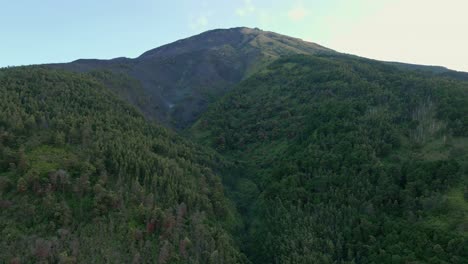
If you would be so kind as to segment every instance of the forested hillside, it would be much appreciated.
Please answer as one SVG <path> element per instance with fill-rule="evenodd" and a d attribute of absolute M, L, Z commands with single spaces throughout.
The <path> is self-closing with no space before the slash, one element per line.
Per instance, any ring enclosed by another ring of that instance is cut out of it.
<path fill-rule="evenodd" d="M 185 140 L 164 128 L 148 123 L 139 112 L 119 99 L 99 82 L 88 75 L 76 74 L 36 67 L 0 69 L 0 263 L 242 263 L 247 260 L 238 250 L 237 244 L 229 235 L 240 225 L 233 206 L 225 199 L 222 186 L 216 171 L 222 164 L 215 154 Z M 102 73 L 95 75 L 101 81 L 109 79 Z"/>
<path fill-rule="evenodd" d="M 280 59 L 267 68 L 244 81 L 231 92 L 212 106 L 187 133 L 197 141 L 211 146 L 237 164 L 228 175 L 224 175 L 229 194 L 236 202 L 246 224 L 245 235 L 240 235 L 244 245 L 243 249 L 253 263 L 468 263 L 468 83 L 421 73 L 401 70 L 387 64 L 353 57 L 352 56 L 296 56 Z"/>
<path fill-rule="evenodd" d="M 339 53 L 316 44 L 258 29 L 233 28 L 210 31 L 151 50 L 134 59 L 78 60 L 70 63 L 0 69 L 0 263 L 296 263 L 413 263 L 468 263 L 468 73 L 452 71 L 442 67 L 376 61 Z"/>

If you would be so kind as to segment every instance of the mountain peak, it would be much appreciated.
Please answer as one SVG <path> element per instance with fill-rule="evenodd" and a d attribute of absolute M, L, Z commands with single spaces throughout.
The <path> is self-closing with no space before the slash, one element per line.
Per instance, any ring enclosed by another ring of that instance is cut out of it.
<path fill-rule="evenodd" d="M 235 28 L 210 30 L 148 51 L 135 59 L 119 58 L 111 60 L 78 60 L 69 64 L 53 65 L 57 67 L 81 72 L 98 71 L 108 71 L 101 76 L 106 76 L 110 72 L 124 76 L 119 78 L 127 84 L 114 87 L 111 81 L 106 80 L 107 85 L 116 90 L 127 100 L 138 106 L 148 117 L 154 118 L 172 127 L 184 128 L 192 124 L 207 107 L 210 102 L 222 96 L 241 81 L 280 57 L 299 54 L 333 53 L 333 51 L 317 44 L 257 28 L 237 27 Z M 141 98 L 145 99 L 143 106 Z"/>
<path fill-rule="evenodd" d="M 288 53 L 313 54 L 321 52 L 333 52 L 333 50 L 326 48 L 315 43 L 303 41 L 302 39 L 287 36 L 257 28 L 239 27 L 234 28 L 210 30 L 191 37 L 179 40 L 148 51 L 142 54 L 138 59 L 143 59 L 163 57 L 168 57 L 198 50 L 205 50 L 222 47 L 229 46 L 236 49 L 241 48 L 250 48 L 261 49 L 267 55 L 277 57 Z"/>

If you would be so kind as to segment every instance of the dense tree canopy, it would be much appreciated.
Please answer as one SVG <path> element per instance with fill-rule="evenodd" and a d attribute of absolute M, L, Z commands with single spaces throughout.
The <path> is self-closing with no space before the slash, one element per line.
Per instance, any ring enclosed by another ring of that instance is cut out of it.
<path fill-rule="evenodd" d="M 312 56 L 301 55 L 279 59 L 242 82 L 216 103 L 184 134 L 195 143 L 143 118 L 155 112 L 146 93 L 138 82 L 123 73 L 101 70 L 80 74 L 38 67 L 0 69 L 0 263 L 468 263 L 468 82 L 430 72 L 418 72 L 356 57 L 324 54 Z"/>
<path fill-rule="evenodd" d="M 468 83 L 395 68 L 379 62 L 344 56 L 325 56 L 296 56 L 278 60 L 266 69 L 248 79 L 210 108 L 190 130 L 188 134 L 198 141 L 213 147 L 238 164 L 226 179 L 230 192 L 245 220 L 247 235 L 242 237 L 248 257 L 256 263 L 468 263 Z"/>
<path fill-rule="evenodd" d="M 232 263 L 241 263 L 246 261 L 228 231 L 234 231 L 239 223 L 232 206 L 224 197 L 222 185 L 213 164 L 221 164 L 216 155 L 179 137 L 164 128 L 148 123 L 136 110 L 118 99 L 115 95 L 89 75 L 75 74 L 36 67 L 0 69 L 0 253 L 0 263 L 134 263 Z M 92 73 L 102 81 L 107 75 Z"/>

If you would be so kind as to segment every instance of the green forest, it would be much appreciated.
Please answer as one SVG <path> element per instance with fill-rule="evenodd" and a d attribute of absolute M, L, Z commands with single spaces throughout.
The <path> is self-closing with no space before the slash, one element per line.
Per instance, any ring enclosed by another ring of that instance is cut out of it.
<path fill-rule="evenodd" d="M 230 235 L 240 225 L 234 206 L 225 198 L 220 178 L 216 172 L 223 163 L 214 152 L 195 145 L 162 127 L 149 123 L 132 107 L 122 101 L 90 75 L 76 74 L 36 67 L 24 67 L 0 70 L 0 263 L 155 263 L 245 263 L 246 259 Z"/>
<path fill-rule="evenodd" d="M 310 263 L 356 264 L 361 263 L 468 263 L 468 81 L 360 58 L 336 54 L 283 56 L 231 88 L 222 98 L 216 99 L 193 125 L 182 131 L 164 127 L 152 116 L 154 109 L 138 81 L 126 75 L 104 70 L 77 73 L 40 66 L 0 68 L 0 263 Z"/>
<path fill-rule="evenodd" d="M 278 60 L 266 69 L 248 79 L 214 105 L 187 133 L 197 141 L 211 146 L 235 163 L 236 167 L 225 181 L 231 198 L 235 201 L 246 225 L 242 239 L 245 251 L 252 263 L 468 263 L 468 83 L 446 78 L 432 77 L 422 73 L 401 70 L 379 62 L 339 55 L 335 56 L 295 56 Z"/>

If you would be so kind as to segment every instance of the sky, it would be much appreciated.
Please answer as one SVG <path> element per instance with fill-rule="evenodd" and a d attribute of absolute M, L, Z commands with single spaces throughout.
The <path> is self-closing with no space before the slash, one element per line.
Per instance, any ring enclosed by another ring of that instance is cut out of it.
<path fill-rule="evenodd" d="M 455 70 L 468 71 L 468 0 L 277 0 L 132 0 L 0 0 L 0 67 L 72 61 L 81 58 L 108 59 L 118 57 L 136 57 L 150 49 L 215 28 L 228 28 L 241 26 L 254 27 L 312 41 L 337 51 L 380 60 L 444 66 Z"/>

